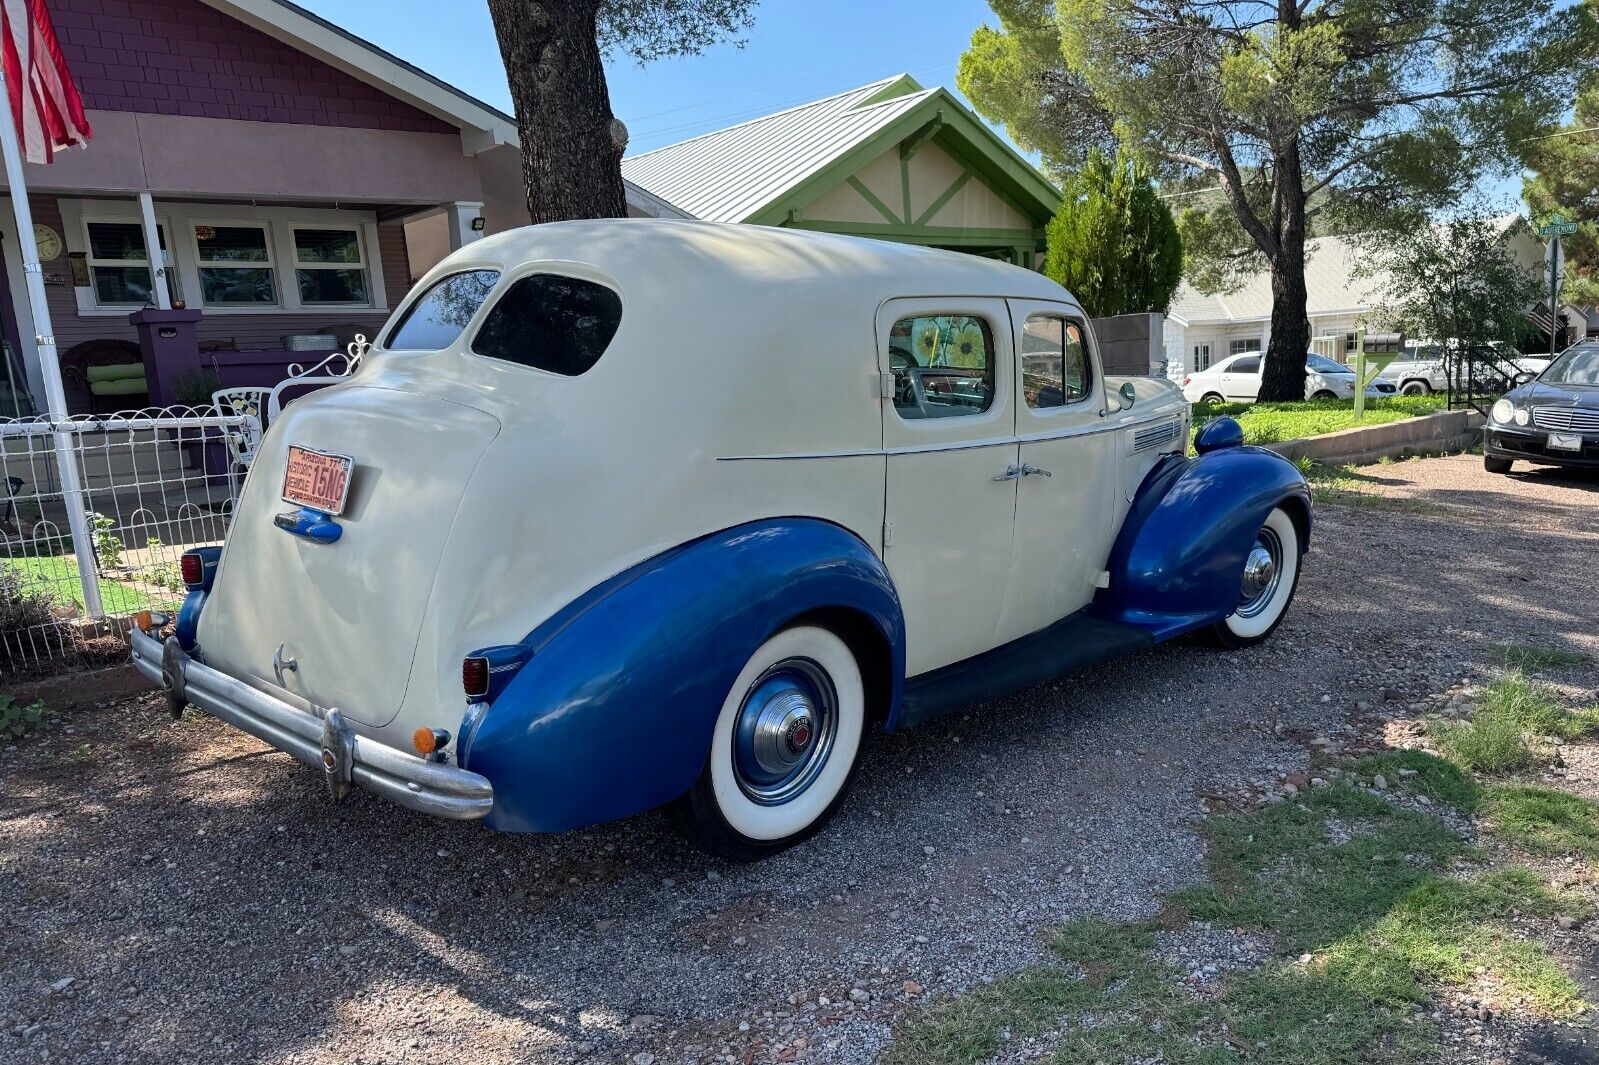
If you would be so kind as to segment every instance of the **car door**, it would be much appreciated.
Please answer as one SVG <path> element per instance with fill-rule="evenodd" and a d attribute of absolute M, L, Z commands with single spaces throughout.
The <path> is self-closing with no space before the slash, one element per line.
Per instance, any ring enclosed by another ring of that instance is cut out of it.
<path fill-rule="evenodd" d="M 907 677 L 967 658 L 993 646 L 1006 593 L 1015 516 L 1017 452 L 1013 419 L 1013 350 L 1009 317 L 1003 299 L 893 299 L 882 305 L 877 320 L 878 348 L 886 395 L 882 403 L 886 472 L 883 558 L 899 595 L 906 628 Z"/>
<path fill-rule="evenodd" d="M 1010 579 L 998 636 L 1002 643 L 1042 629 L 1088 604 L 1110 551 L 1116 513 L 1116 422 L 1107 416 L 1105 393 L 1085 316 L 1075 305 L 1010 299 L 1011 329 L 1017 340 L 1018 366 L 1015 404 L 1020 466 Z"/>
<path fill-rule="evenodd" d="M 1222 376 L 1223 394 L 1230 400 L 1251 402 L 1257 399 L 1260 387 L 1260 373 L 1261 355 L 1243 355 L 1229 361 Z"/>

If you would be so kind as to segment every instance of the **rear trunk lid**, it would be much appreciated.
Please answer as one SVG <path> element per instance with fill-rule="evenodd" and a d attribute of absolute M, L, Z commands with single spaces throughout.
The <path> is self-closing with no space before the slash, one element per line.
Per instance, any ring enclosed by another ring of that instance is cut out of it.
<path fill-rule="evenodd" d="M 501 427 L 496 417 L 462 403 L 411 392 L 350 383 L 285 407 L 260 449 L 242 494 L 215 584 L 201 617 L 198 642 L 206 663 L 229 673 L 280 687 L 321 707 L 336 707 L 356 721 L 379 727 L 394 719 L 406 694 L 423 617 L 462 496 L 477 463 Z M 281 498 L 290 445 L 352 458 L 354 465 L 338 541 L 321 544 L 277 526 L 275 516 L 298 509 Z"/>

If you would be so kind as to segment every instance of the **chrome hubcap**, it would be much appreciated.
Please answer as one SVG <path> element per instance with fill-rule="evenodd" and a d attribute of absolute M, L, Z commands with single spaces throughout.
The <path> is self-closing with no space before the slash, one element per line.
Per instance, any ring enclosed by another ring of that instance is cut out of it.
<path fill-rule="evenodd" d="M 733 749 L 734 774 L 742 791 L 755 802 L 765 805 L 782 804 L 805 790 L 822 770 L 832 749 L 837 723 L 837 698 L 827 674 L 817 664 L 806 659 L 789 659 L 772 666 L 757 680 L 743 700 L 736 722 Z"/>
<path fill-rule="evenodd" d="M 1260 529 L 1255 543 L 1245 560 L 1239 602 L 1235 614 L 1244 617 L 1255 617 L 1270 603 L 1279 585 L 1282 566 L 1282 543 L 1275 531 L 1268 527 Z"/>

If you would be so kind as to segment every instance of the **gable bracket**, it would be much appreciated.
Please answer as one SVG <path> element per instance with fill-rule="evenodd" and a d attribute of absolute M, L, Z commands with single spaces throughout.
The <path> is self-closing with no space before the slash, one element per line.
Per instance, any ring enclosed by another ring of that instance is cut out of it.
<path fill-rule="evenodd" d="M 941 129 L 945 123 L 943 110 L 937 110 L 933 118 L 901 142 L 899 149 L 901 159 L 907 161 L 911 159 L 923 145 Z"/>

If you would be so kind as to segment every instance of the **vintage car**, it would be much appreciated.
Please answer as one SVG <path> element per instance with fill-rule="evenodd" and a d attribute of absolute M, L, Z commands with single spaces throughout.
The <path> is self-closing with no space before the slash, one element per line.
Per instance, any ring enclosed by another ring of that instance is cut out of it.
<path fill-rule="evenodd" d="M 1070 294 L 1040 274 L 972 255 L 776 228 L 653 220 L 610 220 L 538 225 L 481 239 L 451 255 L 416 284 L 350 380 L 288 405 L 263 438 L 225 545 L 184 556 L 189 593 L 176 619 L 156 617 L 133 636 L 133 659 L 179 712 L 189 702 L 322 769 L 335 797 L 360 786 L 420 811 L 516 831 L 563 831 L 670 804 L 707 848 L 755 858 L 809 835 L 839 805 L 865 737 L 1196 630 L 1234 648 L 1265 639 L 1288 610 L 1310 533 L 1310 493 L 1294 465 L 1249 446 L 1230 419 L 1206 425 L 1190 458 L 1188 408 L 1169 381 L 1105 378 L 1085 314 Z"/>
<path fill-rule="evenodd" d="M 1484 433 L 1484 468 L 1491 473 L 1510 473 L 1516 459 L 1535 464 L 1599 469 L 1599 343 L 1582 343 L 1567 349 L 1536 376 L 1526 371 L 1516 379 L 1518 385 L 1493 404 Z"/>

